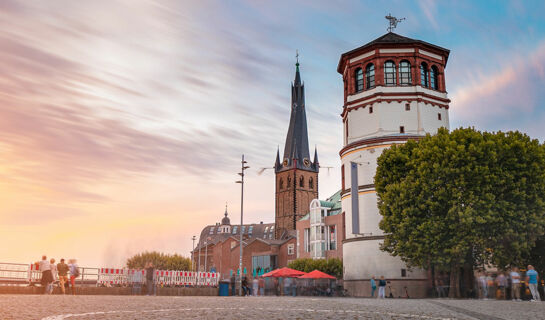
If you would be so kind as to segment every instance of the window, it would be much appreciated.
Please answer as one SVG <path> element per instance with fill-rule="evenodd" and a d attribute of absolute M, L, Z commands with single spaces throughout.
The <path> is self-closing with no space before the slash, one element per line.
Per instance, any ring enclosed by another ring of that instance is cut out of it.
<path fill-rule="evenodd" d="M 247 227 L 243 225 L 241 228 L 241 233 L 244 234 L 246 228 Z"/>
<path fill-rule="evenodd" d="M 400 126 L 400 133 L 405 133 L 405 131 L 404 126 Z"/>
<path fill-rule="evenodd" d="M 405 269 L 401 269 L 401 277 L 407 277 L 407 270 Z"/>
<path fill-rule="evenodd" d="M 289 190 L 291 183 L 291 177 L 288 176 L 287 183 L 287 187 Z"/>
<path fill-rule="evenodd" d="M 299 186 L 302 188 L 304 188 L 304 177 L 302 176 L 300 176 L 299 182 Z"/>
<path fill-rule="evenodd" d="M 309 188 L 312 189 L 314 188 L 313 178 L 311 177 L 310 176 L 309 183 Z"/>
<path fill-rule="evenodd" d="M 310 246 L 310 228 L 305 228 L 304 231 L 304 248 L 305 252 L 309 252 L 311 251 Z"/>
<path fill-rule="evenodd" d="M 267 233 L 269 228 L 268 225 L 265 229 L 263 237 L 263 239 L 266 239 L 267 237 Z"/>
<path fill-rule="evenodd" d="M 441 113 L 438 113 L 438 120 L 442 120 L 442 118 Z"/>
<path fill-rule="evenodd" d="M 284 182 L 282 178 L 279 180 L 279 188 L 281 191 L 284 187 Z"/>
<path fill-rule="evenodd" d="M 407 111 L 410 111 L 410 105 L 408 102 L 405 106 L 405 110 Z"/>
<path fill-rule="evenodd" d="M 375 68 L 373 64 L 369 64 L 368 66 L 367 64 L 365 75 L 366 73 L 366 88 L 369 89 L 375 87 Z"/>
<path fill-rule="evenodd" d="M 437 90 L 438 88 L 438 83 L 437 78 L 438 70 L 436 66 L 432 66 L 432 67 L 430 70 L 430 88 Z"/>
<path fill-rule="evenodd" d="M 214 227 L 211 227 L 209 231 L 209 234 L 214 234 Z"/>
<path fill-rule="evenodd" d="M 295 250 L 294 249 L 294 244 L 288 244 L 287 249 L 287 254 L 289 255 L 293 255 Z"/>
<path fill-rule="evenodd" d="M 369 108 L 369 113 L 373 113 L 373 108 L 371 105 Z"/>
<path fill-rule="evenodd" d="M 273 239 L 274 235 L 274 231 L 275 227 L 273 226 L 271 226 L 269 235 L 269 239 Z"/>
<path fill-rule="evenodd" d="M 396 84 L 396 72 L 395 63 L 392 61 L 387 61 L 384 66 L 384 71 L 385 85 L 388 86 L 395 86 Z"/>
<path fill-rule="evenodd" d="M 327 250 L 336 250 L 336 227 L 335 225 L 331 225 L 329 226 L 328 227 L 328 237 Z"/>
<path fill-rule="evenodd" d="M 222 231 L 222 227 L 218 227 L 217 232 L 218 233 L 220 233 Z"/>
<path fill-rule="evenodd" d="M 399 72 L 400 82 L 401 85 L 410 85 L 411 83 L 411 70 L 410 63 L 407 61 L 401 61 L 399 68 Z"/>
<path fill-rule="evenodd" d="M 342 164 L 341 169 L 341 177 L 342 187 L 342 191 L 346 190 L 345 189 L 345 169 L 344 164 Z"/>
<path fill-rule="evenodd" d="M 363 71 L 361 68 L 357 68 L 355 72 L 355 92 L 361 92 L 363 89 Z"/>
<path fill-rule="evenodd" d="M 251 236 L 253 232 L 253 226 L 249 226 L 248 231 L 248 235 L 250 235 Z"/>
<path fill-rule="evenodd" d="M 428 70 L 427 65 L 426 63 L 422 63 L 420 66 L 420 71 L 421 83 L 422 87 L 428 87 Z"/>
<path fill-rule="evenodd" d="M 231 244 L 231 249 L 232 249 L 236 246 L 236 242 L 234 241 L 232 241 Z"/>
<path fill-rule="evenodd" d="M 232 234 L 236 234 L 237 232 L 238 226 L 234 226 L 233 229 Z"/>

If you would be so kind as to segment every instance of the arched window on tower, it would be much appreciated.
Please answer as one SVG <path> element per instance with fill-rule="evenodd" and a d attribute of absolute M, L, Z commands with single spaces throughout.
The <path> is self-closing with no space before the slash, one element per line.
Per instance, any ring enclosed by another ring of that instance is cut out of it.
<path fill-rule="evenodd" d="M 384 73 L 385 85 L 388 86 L 395 86 L 396 84 L 396 70 L 395 63 L 392 61 L 386 61 L 384 67 Z"/>
<path fill-rule="evenodd" d="M 400 84 L 403 85 L 411 85 L 411 71 L 410 64 L 408 61 L 404 60 L 403 62 L 402 60 L 399 66 L 399 72 Z"/>
<path fill-rule="evenodd" d="M 356 92 L 360 92 L 362 91 L 364 86 L 363 83 L 363 71 L 361 68 L 357 68 L 355 71 L 355 90 Z"/>
<path fill-rule="evenodd" d="M 310 177 L 309 182 L 309 188 L 312 189 L 314 188 L 314 184 L 313 179 L 314 178 Z"/>
<path fill-rule="evenodd" d="M 287 188 L 289 189 L 291 185 L 291 178 L 292 177 L 288 176 L 287 183 Z"/>
<path fill-rule="evenodd" d="M 422 87 L 428 87 L 428 69 L 427 64 L 423 62 L 420 66 L 420 71 L 421 83 Z"/>
<path fill-rule="evenodd" d="M 438 82 L 437 80 L 438 70 L 436 66 L 432 66 L 430 70 L 430 88 L 437 90 L 438 88 Z"/>
<path fill-rule="evenodd" d="M 299 182 L 299 186 L 303 188 L 304 188 L 304 178 L 305 177 L 301 176 Z"/>
<path fill-rule="evenodd" d="M 369 89 L 375 87 L 375 69 L 374 64 L 371 63 L 366 66 L 366 72 L 365 70 L 366 80 L 366 88 Z"/>
<path fill-rule="evenodd" d="M 281 191 L 284 187 L 284 182 L 282 178 L 281 178 L 279 182 L 279 188 Z"/>

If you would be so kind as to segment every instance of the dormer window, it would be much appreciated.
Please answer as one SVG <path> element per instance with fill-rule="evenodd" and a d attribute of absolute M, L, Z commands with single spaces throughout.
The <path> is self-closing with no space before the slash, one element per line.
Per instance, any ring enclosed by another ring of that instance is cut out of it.
<path fill-rule="evenodd" d="M 385 85 L 388 86 L 395 86 L 396 84 L 396 70 L 395 63 L 392 61 L 387 61 L 384 66 L 384 71 Z"/>
<path fill-rule="evenodd" d="M 426 89 L 429 85 L 428 80 L 428 69 L 427 64 L 423 62 L 420 66 L 421 85 L 422 87 L 426 87 Z"/>
<path fill-rule="evenodd" d="M 374 64 L 371 63 L 366 66 L 366 73 L 365 71 L 366 79 L 366 88 L 369 89 L 375 87 L 375 69 Z"/>
<path fill-rule="evenodd" d="M 399 70 L 400 84 L 403 85 L 411 85 L 411 71 L 410 64 L 408 61 L 404 60 L 403 62 L 402 60 L 399 66 Z"/>
<path fill-rule="evenodd" d="M 363 71 L 361 68 L 357 68 L 355 72 L 355 93 L 360 92 L 362 91 L 364 86 L 363 81 Z"/>

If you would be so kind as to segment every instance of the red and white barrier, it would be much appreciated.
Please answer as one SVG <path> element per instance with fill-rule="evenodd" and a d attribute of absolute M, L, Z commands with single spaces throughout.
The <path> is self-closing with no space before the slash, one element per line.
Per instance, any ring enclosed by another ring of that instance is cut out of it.
<path fill-rule="evenodd" d="M 97 286 L 126 286 L 128 283 L 128 274 L 127 269 L 100 268 L 97 281 Z"/>
<path fill-rule="evenodd" d="M 155 285 L 160 286 L 172 287 L 175 286 L 217 286 L 220 278 L 220 273 L 184 271 L 155 270 L 154 281 Z M 123 286 L 137 284 L 144 284 L 146 280 L 146 270 L 126 269 L 122 269 L 100 268 L 98 276 L 97 286 Z"/>

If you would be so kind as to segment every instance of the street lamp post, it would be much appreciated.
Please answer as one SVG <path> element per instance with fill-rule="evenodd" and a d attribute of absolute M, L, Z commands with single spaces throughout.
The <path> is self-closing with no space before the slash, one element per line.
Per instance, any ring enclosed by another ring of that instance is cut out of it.
<path fill-rule="evenodd" d="M 244 188 L 244 171 L 250 167 L 245 165 L 248 162 L 244 160 L 244 155 L 243 153 L 241 163 L 241 172 L 237 174 L 241 175 L 241 180 L 235 182 L 241 184 L 241 208 L 240 231 L 240 240 L 239 245 L 240 249 L 239 264 L 239 295 L 243 296 L 242 295 L 242 278 L 243 268 L 242 264 L 243 258 L 243 221 L 243 210 Z"/>
<path fill-rule="evenodd" d="M 192 257 L 191 264 L 191 270 L 194 271 L 194 251 L 196 236 L 194 236 L 196 235 L 192 236 L 191 240 L 193 241 Z"/>

